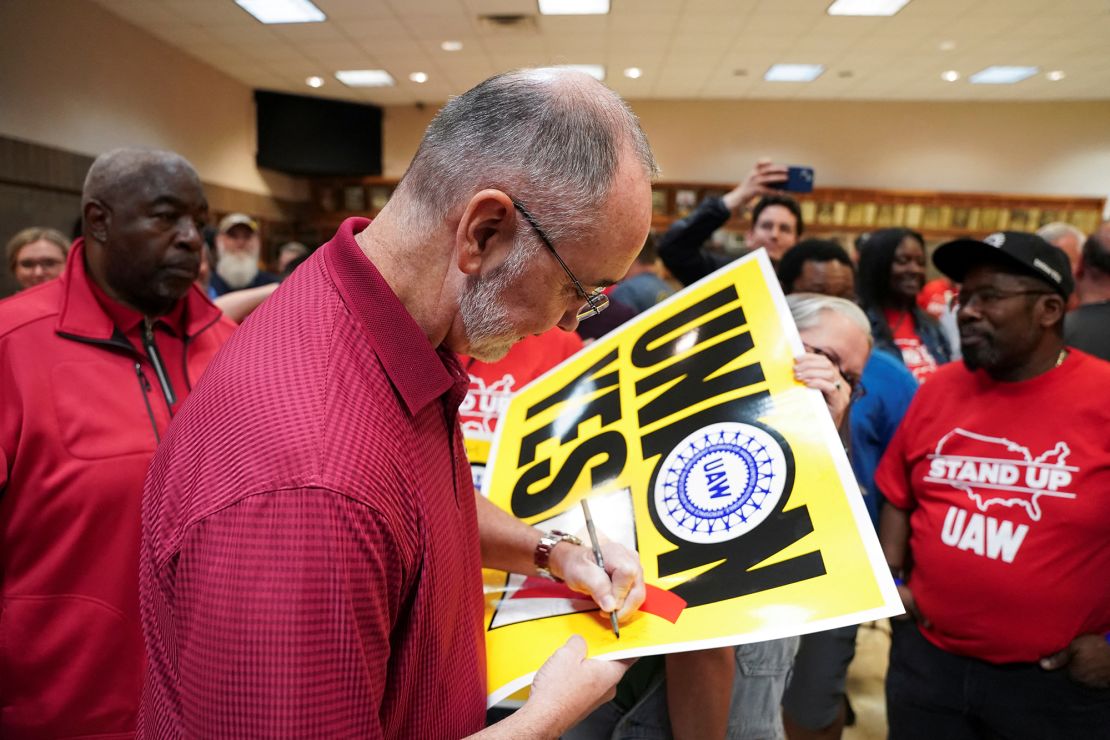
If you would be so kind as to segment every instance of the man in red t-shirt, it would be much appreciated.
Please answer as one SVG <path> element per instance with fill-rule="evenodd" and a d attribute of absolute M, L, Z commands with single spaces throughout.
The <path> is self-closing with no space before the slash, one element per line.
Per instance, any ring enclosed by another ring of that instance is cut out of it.
<path fill-rule="evenodd" d="M 1058 737 L 1106 737 L 1110 732 L 1110 596 L 1107 579 L 1110 565 L 1110 445 L 1104 432 L 1110 423 L 1110 406 L 1102 401 L 1110 384 L 1110 365 L 1064 345 L 1061 323 L 1074 282 L 1064 253 L 1033 234 L 1007 232 L 942 244 L 933 257 L 938 269 L 963 286 L 956 299 L 964 364 L 945 365 L 918 393 L 878 469 L 875 482 L 892 505 L 883 509 L 879 536 L 911 620 L 896 621 L 886 688 L 891 738 Z"/>
<path fill-rule="evenodd" d="M 470 380 L 467 394 L 459 408 L 459 420 L 467 448 L 475 489 L 481 490 L 482 478 L 489 455 L 489 449 L 499 421 L 512 396 L 523 387 L 573 355 L 583 347 L 583 341 L 576 332 L 566 332 L 556 327 L 541 334 L 526 337 L 512 347 L 502 359 L 488 362 L 465 356 L 459 358 Z"/>

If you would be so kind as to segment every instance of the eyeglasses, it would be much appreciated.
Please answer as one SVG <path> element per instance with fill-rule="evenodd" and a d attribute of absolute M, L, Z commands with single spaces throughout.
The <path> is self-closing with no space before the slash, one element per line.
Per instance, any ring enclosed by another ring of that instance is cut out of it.
<path fill-rule="evenodd" d="M 820 355 L 828 359 L 836 368 L 839 373 L 844 379 L 848 386 L 850 391 L 850 401 L 854 402 L 866 395 L 866 390 L 859 375 L 845 371 L 837 354 L 832 351 L 806 344 L 804 344 L 805 349 L 810 352 Z"/>
<path fill-rule="evenodd" d="M 609 306 L 609 298 L 600 287 L 591 292 L 587 292 L 557 252 L 548 237 L 535 218 L 519 201 L 510 196 L 511 201 L 516 209 L 529 224 L 560 265 L 586 303 L 577 313 L 577 320 L 581 321 L 597 315 Z"/>
<path fill-rule="evenodd" d="M 1003 300 L 1022 295 L 1051 295 L 1053 291 L 1035 290 L 1021 290 L 1005 291 L 990 287 L 972 289 L 962 289 L 953 297 L 953 303 L 955 307 L 971 306 L 974 302 L 981 308 L 989 310 Z"/>
<path fill-rule="evenodd" d="M 64 260 L 56 258 L 43 258 L 37 259 L 27 258 L 17 260 L 16 264 L 21 270 L 31 271 L 37 268 L 45 270 L 50 270 L 58 267 L 64 264 Z"/>

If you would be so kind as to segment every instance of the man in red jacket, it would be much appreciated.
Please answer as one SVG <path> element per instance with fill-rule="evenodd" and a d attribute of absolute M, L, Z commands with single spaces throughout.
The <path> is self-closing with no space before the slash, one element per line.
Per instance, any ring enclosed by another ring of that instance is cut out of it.
<path fill-rule="evenodd" d="M 100 156 L 89 170 L 82 197 L 84 236 L 73 244 L 63 276 L 0 302 L 0 737 L 130 736 L 134 730 L 141 689 L 143 647 L 138 610 L 137 575 L 141 493 L 145 472 L 161 435 L 212 357 L 235 328 L 193 285 L 198 270 L 207 205 L 199 178 L 189 162 L 170 152 L 119 150 Z"/>

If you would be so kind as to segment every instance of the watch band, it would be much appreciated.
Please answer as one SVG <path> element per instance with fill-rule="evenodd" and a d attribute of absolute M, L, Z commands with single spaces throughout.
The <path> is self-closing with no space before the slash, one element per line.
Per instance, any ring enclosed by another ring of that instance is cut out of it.
<path fill-rule="evenodd" d="M 561 542 L 568 542 L 575 545 L 582 545 L 582 541 L 576 536 L 557 530 L 542 534 L 534 552 L 534 563 L 539 575 L 557 582 L 563 582 L 551 573 L 549 565 L 551 551 Z"/>

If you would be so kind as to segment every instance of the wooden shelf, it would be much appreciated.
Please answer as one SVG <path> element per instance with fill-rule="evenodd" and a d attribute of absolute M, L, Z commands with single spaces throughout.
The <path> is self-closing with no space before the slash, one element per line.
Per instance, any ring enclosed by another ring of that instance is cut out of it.
<path fill-rule="evenodd" d="M 841 188 L 818 188 L 807 194 L 792 194 L 802 207 L 806 235 L 836 235 L 851 238 L 861 233 L 892 226 L 911 228 L 920 232 L 930 241 L 966 235 L 981 236 L 1000 230 L 1032 231 L 1051 221 L 1066 221 L 1089 233 L 1097 228 L 1106 203 L 1103 198 L 1078 196 L 1046 196 L 982 193 Z M 397 178 L 366 177 L 362 178 L 317 178 L 312 181 L 313 217 L 318 227 L 332 227 L 349 216 L 375 216 L 388 200 L 397 183 Z M 692 211 L 701 200 L 709 195 L 721 195 L 732 188 L 734 184 L 698 182 L 655 182 L 653 186 L 653 231 L 663 231 L 676 220 Z M 750 221 L 746 218 L 732 218 L 722 227 L 728 231 L 742 233 L 749 229 Z"/>

